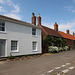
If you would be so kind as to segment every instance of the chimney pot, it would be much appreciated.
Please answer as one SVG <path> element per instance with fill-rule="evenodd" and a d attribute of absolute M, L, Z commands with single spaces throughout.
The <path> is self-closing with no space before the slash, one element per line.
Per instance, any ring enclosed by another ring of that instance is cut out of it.
<path fill-rule="evenodd" d="M 38 16 L 40 17 L 40 13 Z"/>
<path fill-rule="evenodd" d="M 36 14 L 32 13 L 33 16 Z"/>

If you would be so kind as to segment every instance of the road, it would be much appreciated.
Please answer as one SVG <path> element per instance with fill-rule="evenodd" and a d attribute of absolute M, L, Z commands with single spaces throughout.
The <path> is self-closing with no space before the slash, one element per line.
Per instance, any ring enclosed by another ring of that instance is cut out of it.
<path fill-rule="evenodd" d="M 1 62 L 0 65 L 0 75 L 75 75 L 75 50 L 71 50 L 73 51 L 67 51 L 63 52 L 50 55 L 42 56 L 35 58 L 21 60 L 15 61 L 5 62 Z"/>

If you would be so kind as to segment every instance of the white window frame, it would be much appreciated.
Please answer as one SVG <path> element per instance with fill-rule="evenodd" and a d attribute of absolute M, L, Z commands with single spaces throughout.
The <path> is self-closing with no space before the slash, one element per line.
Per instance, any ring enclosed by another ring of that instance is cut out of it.
<path fill-rule="evenodd" d="M 6 23 L 2 21 L 0 21 L 0 23 L 4 23 L 5 24 L 4 28 L 5 26 L 5 30 L 4 31 L 0 31 L 0 32 L 5 33 L 6 31 Z"/>
<path fill-rule="evenodd" d="M 37 30 L 34 28 L 32 28 L 32 34 L 33 36 L 36 36 L 36 32 L 38 31 L 34 32 L 33 30 L 33 29 Z M 33 33 L 35 33 L 35 35 L 33 35 Z"/>
<path fill-rule="evenodd" d="M 12 40 L 11 39 L 11 43 L 13 42 L 12 41 L 16 42 L 17 41 L 17 50 L 12 50 L 12 44 L 11 46 L 11 52 L 19 52 L 19 46 L 18 48 L 19 45 L 18 40 Z"/>
<path fill-rule="evenodd" d="M 32 43 L 32 50 L 35 51 L 39 51 L 37 49 L 37 43 L 38 42 L 34 41 Z M 33 47 L 33 43 L 36 43 L 36 49 L 34 50 Z"/>

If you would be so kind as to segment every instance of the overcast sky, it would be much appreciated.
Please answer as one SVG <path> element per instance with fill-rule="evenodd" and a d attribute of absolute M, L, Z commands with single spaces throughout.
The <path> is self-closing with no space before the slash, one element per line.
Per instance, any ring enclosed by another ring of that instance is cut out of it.
<path fill-rule="evenodd" d="M 39 16 L 37 15 L 40 14 L 42 18 L 42 25 L 49 26 L 47 27 L 54 28 L 54 26 L 53 26 L 56 21 L 59 26 L 59 30 L 61 31 L 65 31 L 64 32 L 68 29 L 69 29 L 71 34 L 74 32 L 75 32 L 75 0 L 0 0 L 0 15 L 3 15 L 18 19 L 24 21 L 31 23 L 32 12 L 36 13 L 35 14 L 35 16 Z"/>

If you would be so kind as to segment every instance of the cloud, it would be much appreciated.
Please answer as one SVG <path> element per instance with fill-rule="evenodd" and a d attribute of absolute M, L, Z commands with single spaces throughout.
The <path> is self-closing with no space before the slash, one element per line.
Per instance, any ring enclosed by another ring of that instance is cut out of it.
<path fill-rule="evenodd" d="M 72 13 L 75 13 L 75 10 L 72 10 Z"/>
<path fill-rule="evenodd" d="M 59 32 L 60 31 L 66 32 L 67 29 L 69 29 L 71 34 L 73 34 L 74 31 L 75 33 L 75 20 L 72 20 L 74 21 L 70 22 L 58 24 L 59 28 Z M 43 21 L 43 25 L 48 27 L 54 29 L 54 24 L 44 23 Z"/>
<path fill-rule="evenodd" d="M 10 0 L 6 0 L 6 3 L 11 6 L 12 4 L 13 6 L 13 2 Z"/>
<path fill-rule="evenodd" d="M 9 13 L 7 14 L 3 14 L 6 16 L 13 18 L 20 20 L 21 20 L 21 16 L 17 14 Z"/>
<path fill-rule="evenodd" d="M 12 9 L 11 12 L 18 13 L 20 12 L 20 7 L 16 4 L 14 4 L 11 0 L 7 0 L 7 3 L 8 5 L 13 7 L 13 11 Z"/>
<path fill-rule="evenodd" d="M 4 0 L 0 0 L 0 3 L 4 3 Z"/>
<path fill-rule="evenodd" d="M 20 7 L 17 5 L 13 4 L 14 10 L 10 11 L 13 12 L 17 13 L 20 12 Z"/>
<path fill-rule="evenodd" d="M 20 7 L 16 4 L 14 4 L 11 0 L 7 0 L 7 4 L 10 6 L 13 6 L 14 9 L 10 11 L 12 12 L 19 13 L 20 11 Z"/>
<path fill-rule="evenodd" d="M 75 0 L 73 0 L 71 1 L 75 3 Z"/>
<path fill-rule="evenodd" d="M 65 6 L 64 8 L 69 11 L 73 13 L 75 13 L 75 8 L 72 6 Z"/>
<path fill-rule="evenodd" d="M 3 13 L 7 11 L 1 6 L 0 7 L 0 12 L 4 12 Z"/>
<path fill-rule="evenodd" d="M 69 29 L 70 31 L 72 27 L 70 24 L 71 23 L 65 23 L 67 24 L 62 23 L 64 24 L 59 24 L 59 30 L 62 31 L 67 32 L 65 31 Z"/>
<path fill-rule="evenodd" d="M 73 8 L 73 6 L 65 6 L 64 8 L 68 10 L 69 11 L 71 11 Z"/>
<path fill-rule="evenodd" d="M 75 8 L 73 4 L 74 3 L 75 5 L 75 0 L 70 0 L 72 4 L 70 5 L 65 6 L 64 8 L 73 13 L 75 13 Z"/>
<path fill-rule="evenodd" d="M 4 12 L 2 13 L 5 13 L 3 15 L 17 19 L 21 20 L 20 12 L 20 8 L 18 4 L 13 3 L 13 1 L 11 0 L 0 0 L 0 4 L 1 2 L 4 6 L 5 3 L 6 7 L 1 6 L 0 7 L 0 13 Z M 8 7 L 8 5 L 11 10 L 6 11 L 5 8 L 9 9 L 7 7 Z M 12 8 L 14 9 L 11 9 Z"/>

